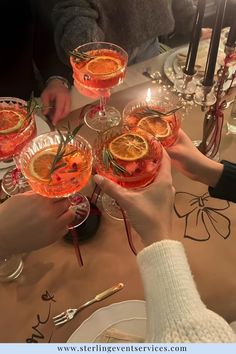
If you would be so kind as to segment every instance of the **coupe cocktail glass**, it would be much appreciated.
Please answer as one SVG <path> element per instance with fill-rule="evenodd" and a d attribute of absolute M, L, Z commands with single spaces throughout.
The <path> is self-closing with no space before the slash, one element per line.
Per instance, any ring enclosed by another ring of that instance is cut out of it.
<path fill-rule="evenodd" d="M 1 185 L 2 188 L 6 194 L 11 195 L 21 192 L 27 189 L 27 183 L 25 179 L 21 174 L 17 162 L 17 156 L 22 149 L 36 134 L 36 127 L 34 114 L 28 115 L 27 112 L 27 102 L 18 98 L 8 97 L 0 97 L 0 161 L 5 162 L 14 159 L 16 163 L 17 167 L 10 168 L 4 175 Z M 9 257 L 0 258 L 0 282 L 5 282 L 14 280 L 20 275 L 23 269 L 23 262 L 20 255 L 13 255 Z"/>
<path fill-rule="evenodd" d="M 181 116 L 179 112 L 180 107 L 176 100 L 170 98 L 172 97 L 170 96 L 165 97 L 153 97 L 148 100 L 144 98 L 138 99 L 132 101 L 127 104 L 123 111 L 123 123 L 131 128 L 137 127 L 143 129 L 151 134 L 160 141 L 163 147 L 168 147 L 174 144 L 177 138 L 181 122 Z"/>
<path fill-rule="evenodd" d="M 159 141 L 154 138 L 151 134 L 137 127 L 130 129 L 126 126 L 117 126 L 99 134 L 94 145 L 94 165 L 97 173 L 104 176 L 126 188 L 137 189 L 142 188 L 150 184 L 155 178 L 159 169 L 162 157 L 162 147 Z M 106 195 L 103 195 L 103 206 L 107 213 L 117 219 L 122 219 L 120 209 L 114 200 Z"/>
<path fill-rule="evenodd" d="M 53 132 L 41 135 L 32 140 L 22 151 L 20 155 L 20 164 L 21 170 L 28 181 L 33 191 L 43 196 L 51 198 L 59 198 L 68 197 L 75 215 L 74 222 L 68 227 L 72 229 L 82 224 L 88 217 L 90 210 L 90 205 L 88 199 L 84 196 L 78 193 L 87 183 L 91 174 L 93 160 L 92 155 L 92 149 L 89 143 L 79 135 L 77 135 L 67 141 L 62 154 L 62 138 L 65 143 L 69 136 L 67 132 Z M 59 152 L 63 156 L 58 160 L 55 159 Z"/>
<path fill-rule="evenodd" d="M 120 47 L 111 43 L 101 42 L 92 42 L 80 46 L 73 51 L 70 60 L 73 70 L 74 85 L 81 94 L 96 99 L 100 98 L 100 102 L 99 106 L 94 106 L 89 109 L 85 115 L 84 119 L 87 125 L 94 130 L 98 131 L 102 131 L 119 124 L 121 116 L 118 110 L 106 104 L 109 99 L 111 89 L 123 82 L 128 60 L 128 54 Z"/>
<path fill-rule="evenodd" d="M 34 113 L 28 114 L 26 101 L 17 98 L 7 97 L 1 97 L 0 100 L 0 161 L 8 161 L 14 159 L 17 168 L 14 167 L 8 170 L 6 174 L 3 176 L 2 185 L 4 192 L 10 196 L 25 191 L 27 188 L 27 184 L 25 179 L 21 174 L 20 170 L 18 167 L 18 156 L 23 147 L 36 136 L 36 126 Z"/>

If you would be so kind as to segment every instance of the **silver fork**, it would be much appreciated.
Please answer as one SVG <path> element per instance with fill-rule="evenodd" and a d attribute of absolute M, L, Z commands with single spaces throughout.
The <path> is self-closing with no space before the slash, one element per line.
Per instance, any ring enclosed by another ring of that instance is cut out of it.
<path fill-rule="evenodd" d="M 102 301 L 104 299 L 123 289 L 124 285 L 123 283 L 118 283 L 118 284 L 112 287 L 97 295 L 91 300 L 86 302 L 76 309 L 68 309 L 58 315 L 53 317 L 53 321 L 55 326 L 63 325 L 64 324 L 73 319 L 78 312 L 90 305 L 96 302 Z"/>

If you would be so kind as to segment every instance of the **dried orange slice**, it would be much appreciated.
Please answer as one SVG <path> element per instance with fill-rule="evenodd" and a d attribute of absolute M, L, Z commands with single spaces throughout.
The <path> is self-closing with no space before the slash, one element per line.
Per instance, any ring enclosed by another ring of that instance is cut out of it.
<path fill-rule="evenodd" d="M 140 159 L 146 155 L 148 151 L 148 144 L 144 137 L 138 134 L 130 133 L 125 133 L 115 138 L 115 139 L 110 142 L 109 146 L 109 150 L 114 157 L 125 161 L 134 161 L 138 159 Z"/>
<path fill-rule="evenodd" d="M 109 56 L 99 56 L 89 61 L 86 65 L 86 69 L 92 74 L 103 75 L 107 75 L 112 74 L 118 71 L 122 66 L 120 59 Z"/>
<path fill-rule="evenodd" d="M 32 176 L 36 179 L 40 181 L 47 182 L 50 180 L 51 174 L 50 175 L 52 165 L 56 154 L 56 152 L 50 151 L 40 151 L 34 155 L 30 162 L 29 168 L 31 175 Z"/>
<path fill-rule="evenodd" d="M 154 136 L 159 138 L 163 138 L 168 137 L 171 133 L 171 129 L 169 124 L 166 120 L 159 117 L 151 116 L 150 116 L 142 118 L 138 123 L 137 126 L 142 129 L 150 133 Z"/>
<path fill-rule="evenodd" d="M 11 133 L 16 132 L 21 129 L 22 126 L 25 120 L 25 118 L 23 115 L 16 111 L 12 110 L 3 109 L 1 110 L 0 111 L 0 134 L 7 134 Z"/>

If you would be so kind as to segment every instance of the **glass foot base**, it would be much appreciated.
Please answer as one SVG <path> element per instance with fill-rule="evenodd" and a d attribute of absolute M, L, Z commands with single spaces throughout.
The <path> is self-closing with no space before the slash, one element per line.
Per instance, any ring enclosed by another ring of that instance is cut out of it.
<path fill-rule="evenodd" d="M 102 205 L 105 212 L 111 217 L 117 220 L 123 220 L 123 216 L 120 208 L 116 201 L 112 198 L 105 194 L 103 194 L 102 199 Z"/>
<path fill-rule="evenodd" d="M 5 259 L 0 259 L 0 282 L 9 282 L 14 280 L 19 277 L 22 272 L 23 268 L 23 262 L 20 256 L 16 255 L 14 255 L 9 258 Z"/>
<path fill-rule="evenodd" d="M 74 212 L 75 216 L 74 221 L 68 226 L 69 230 L 73 229 L 85 222 L 88 217 L 90 213 L 90 205 L 89 201 L 87 197 L 82 195 L 78 193 L 77 193 L 72 196 L 69 197 L 69 200 L 71 204 L 70 209 Z"/>
<path fill-rule="evenodd" d="M 101 213 L 97 206 L 91 203 L 90 204 L 90 213 L 87 219 L 81 225 L 74 229 L 78 238 L 79 243 L 84 243 L 86 242 L 95 236 L 100 224 L 101 218 Z M 73 239 L 70 230 L 67 235 L 63 236 L 65 240 L 72 243 Z"/>
<path fill-rule="evenodd" d="M 8 196 L 12 196 L 19 193 L 23 193 L 31 189 L 27 181 L 20 171 L 14 167 L 10 169 L 4 174 L 2 181 L 2 189 Z"/>
<path fill-rule="evenodd" d="M 99 111 L 99 106 L 92 106 L 84 116 L 84 120 L 87 126 L 92 129 L 99 132 L 102 131 L 106 130 L 110 128 L 119 124 L 121 119 L 121 115 L 119 111 L 115 108 L 110 106 L 106 106 L 105 111 L 106 112 L 104 116 L 103 117 Z"/>

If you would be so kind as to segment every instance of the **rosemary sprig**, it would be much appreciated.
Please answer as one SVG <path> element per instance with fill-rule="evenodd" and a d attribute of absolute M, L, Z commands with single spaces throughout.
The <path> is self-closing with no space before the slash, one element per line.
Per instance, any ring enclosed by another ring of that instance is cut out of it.
<path fill-rule="evenodd" d="M 117 163 L 114 158 L 111 152 L 105 147 L 103 147 L 102 154 L 103 162 L 107 171 L 111 167 L 114 173 L 114 174 L 118 175 L 125 174 L 129 174 L 129 172 L 122 166 Z"/>
<path fill-rule="evenodd" d="M 75 50 L 71 51 L 69 51 L 69 53 L 74 59 L 77 63 L 85 61 L 89 61 L 95 58 L 95 56 L 79 51 Z"/>
<path fill-rule="evenodd" d="M 32 91 L 30 98 L 27 102 L 26 109 L 27 110 L 26 119 L 29 119 L 33 113 L 37 110 L 42 108 L 42 104 L 41 106 L 37 101 L 34 96 L 34 94 Z"/>
<path fill-rule="evenodd" d="M 26 108 L 27 113 L 25 119 L 29 119 L 33 113 L 39 111 L 37 110 L 41 110 L 45 108 L 53 108 L 53 106 L 44 106 L 43 104 L 39 104 L 34 96 L 34 93 L 32 92 L 29 100 L 27 101 Z"/>
<path fill-rule="evenodd" d="M 67 165 L 65 164 L 67 163 L 62 162 L 63 158 L 67 156 L 72 155 L 77 151 L 73 150 L 69 152 L 66 152 L 67 145 L 74 139 L 76 138 L 76 136 L 83 124 L 82 122 L 79 126 L 75 127 L 73 131 L 71 131 L 70 125 L 68 122 L 68 126 L 63 128 L 67 129 L 65 134 L 64 134 L 58 129 L 56 129 L 60 137 L 60 141 L 58 145 L 57 151 L 50 170 L 50 176 L 57 170 Z M 74 172 L 76 171 L 69 170 L 66 172 Z"/>
<path fill-rule="evenodd" d="M 175 113 L 177 111 L 183 107 L 181 106 L 167 112 L 162 112 L 156 109 L 151 108 L 147 106 L 143 108 L 142 112 L 138 112 L 134 113 L 138 118 L 143 118 L 149 116 L 157 117 L 161 118 L 163 116 L 168 116 Z"/>

